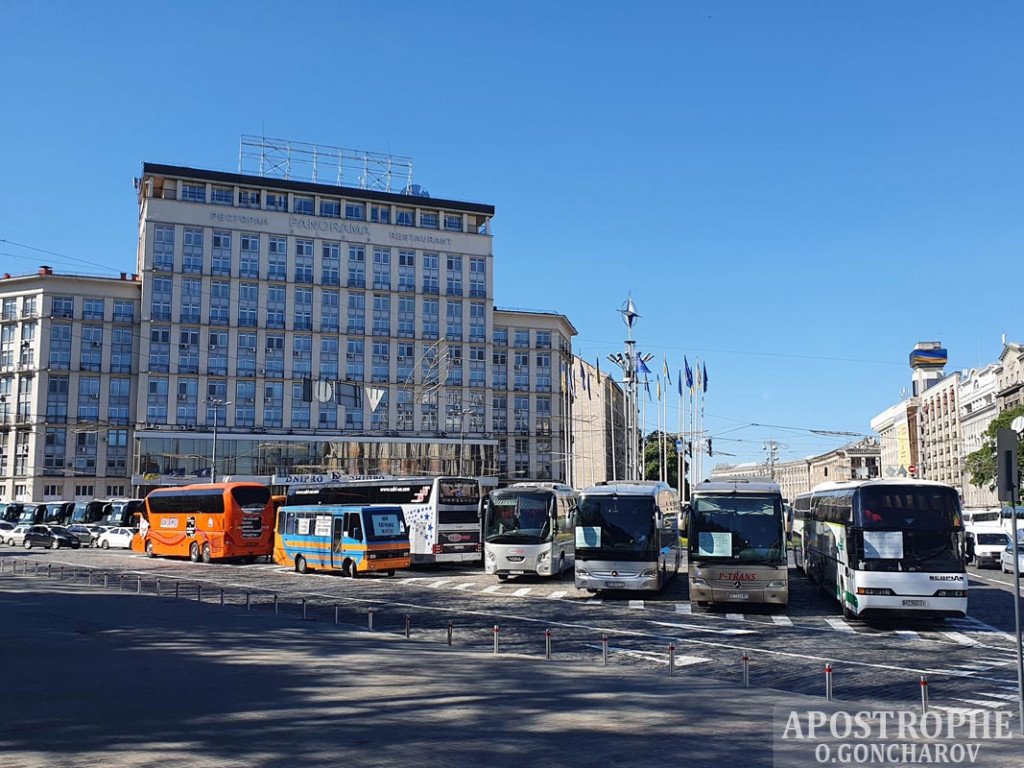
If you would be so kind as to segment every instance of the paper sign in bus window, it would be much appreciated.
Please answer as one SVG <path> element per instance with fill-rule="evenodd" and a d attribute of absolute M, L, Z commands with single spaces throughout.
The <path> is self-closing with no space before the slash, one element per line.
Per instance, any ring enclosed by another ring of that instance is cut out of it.
<path fill-rule="evenodd" d="M 600 548 L 601 544 L 601 527 L 595 527 L 577 526 L 575 530 L 575 543 L 576 547 L 587 548 Z"/>
<path fill-rule="evenodd" d="M 298 535 L 309 535 L 310 520 L 306 518 L 299 518 L 297 521 L 297 531 Z"/>
<path fill-rule="evenodd" d="M 375 536 L 380 537 L 394 537 L 401 534 L 399 516 L 395 514 L 377 514 L 372 516 L 372 523 Z"/>
<path fill-rule="evenodd" d="M 705 531 L 699 532 L 698 541 L 698 554 L 702 556 L 715 557 L 732 557 L 732 532 L 713 532 Z"/>
<path fill-rule="evenodd" d="M 328 537 L 331 533 L 332 517 L 327 515 L 318 515 L 315 520 L 315 526 L 314 535 L 318 537 Z"/>
<path fill-rule="evenodd" d="M 903 542 L 903 533 L 899 531 L 864 531 L 864 559 L 902 559 L 904 555 Z"/>

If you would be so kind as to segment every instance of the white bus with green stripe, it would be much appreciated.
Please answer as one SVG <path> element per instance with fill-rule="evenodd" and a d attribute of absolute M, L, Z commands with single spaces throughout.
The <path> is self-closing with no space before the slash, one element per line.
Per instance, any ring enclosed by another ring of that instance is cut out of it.
<path fill-rule="evenodd" d="M 968 583 L 964 557 L 964 530 L 958 495 L 952 487 L 935 482 L 908 480 L 873 480 L 821 484 L 812 489 L 810 506 L 805 515 L 802 540 L 802 565 L 806 575 L 839 601 L 845 617 L 882 618 L 902 615 L 935 618 L 966 616 Z"/>

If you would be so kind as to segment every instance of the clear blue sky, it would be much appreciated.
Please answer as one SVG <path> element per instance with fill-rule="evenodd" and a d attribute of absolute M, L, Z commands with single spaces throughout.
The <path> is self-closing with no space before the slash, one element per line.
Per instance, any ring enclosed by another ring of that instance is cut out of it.
<path fill-rule="evenodd" d="M 144 160 L 234 170 L 242 132 L 413 156 L 417 180 L 435 195 L 495 204 L 495 278 L 497 305 L 558 310 L 578 327 L 577 350 L 590 360 L 620 349 L 625 330 L 616 311 L 631 290 L 643 317 L 637 331 L 643 349 L 669 357 L 674 378 L 684 353 L 707 360 L 710 382 L 706 410 L 712 435 L 749 423 L 868 432 L 870 417 L 896 401 L 909 380 L 907 353 L 916 340 L 939 339 L 950 348 L 950 370 L 996 359 L 1002 332 L 1018 340 L 1024 211 L 1022 106 L 1024 5 L 1016 2 L 813 2 L 559 3 L 282 3 L 6 3 L 0 33 L 0 131 L 5 155 L 0 174 L 0 239 L 57 252 L 118 272 L 135 264 L 137 210 L 131 182 Z M 721 436 L 717 449 L 756 459 L 765 436 L 778 438 L 784 459 L 834 447 L 839 441 L 787 430 L 746 427 Z M 0 242 L 2 269 L 24 272 L 45 261 L 64 271 L 84 271 L 82 265 Z"/>

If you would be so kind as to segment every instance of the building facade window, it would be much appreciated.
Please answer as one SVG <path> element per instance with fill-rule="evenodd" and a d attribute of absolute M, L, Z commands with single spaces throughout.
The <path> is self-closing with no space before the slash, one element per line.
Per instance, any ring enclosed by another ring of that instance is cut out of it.
<path fill-rule="evenodd" d="M 397 208 L 396 213 L 396 218 L 395 223 L 400 226 L 407 226 L 411 227 L 414 226 L 414 219 L 415 213 L 413 209 L 405 208 Z"/>
<path fill-rule="evenodd" d="M 118 323 L 134 323 L 135 305 L 134 301 L 128 300 L 115 300 L 113 304 L 113 322 Z"/>
<path fill-rule="evenodd" d="M 340 200 L 331 198 L 321 198 L 320 203 L 320 215 L 324 217 L 336 218 L 340 218 Z"/>
<path fill-rule="evenodd" d="M 200 334 L 198 328 L 180 328 L 179 333 L 178 358 L 178 373 L 197 374 L 199 370 L 199 338 Z"/>
<path fill-rule="evenodd" d="M 215 276 L 230 276 L 232 256 L 231 231 L 217 231 L 213 231 L 211 274 Z M 257 260 L 258 258 L 258 247 L 257 249 Z"/>
<path fill-rule="evenodd" d="M 72 335 L 72 324 L 55 323 L 51 325 L 50 335 L 49 366 L 51 370 L 66 370 L 70 369 Z"/>
<path fill-rule="evenodd" d="M 446 303 L 446 339 L 453 341 L 461 341 L 463 337 L 463 329 L 462 302 L 449 300 Z"/>
<path fill-rule="evenodd" d="M 309 196 L 303 196 L 295 195 L 293 198 L 293 212 L 302 215 L 314 215 L 314 198 Z"/>
<path fill-rule="evenodd" d="M 239 207 L 244 208 L 257 209 L 261 208 L 261 192 L 258 190 L 247 190 L 243 189 L 239 191 Z"/>
<path fill-rule="evenodd" d="M 167 277 L 155 277 L 152 282 L 153 284 L 153 293 L 151 309 L 151 316 L 153 320 L 162 321 L 171 321 L 171 309 L 173 298 L 173 284 L 171 278 Z"/>
<path fill-rule="evenodd" d="M 286 296 L 286 288 L 282 285 L 270 285 L 268 288 L 268 295 L 266 311 L 266 327 L 270 328 L 281 329 L 285 328 Z"/>
<path fill-rule="evenodd" d="M 469 340 L 472 342 L 484 342 L 486 339 L 486 305 L 481 302 L 470 302 L 470 321 Z"/>
<path fill-rule="evenodd" d="M 312 369 L 312 337 L 308 335 L 302 335 L 298 334 L 293 337 L 292 362 L 292 376 L 295 378 L 310 378 Z"/>
<path fill-rule="evenodd" d="M 414 338 L 415 334 L 415 298 L 411 296 L 400 296 L 398 299 L 398 336 L 404 338 Z"/>
<path fill-rule="evenodd" d="M 543 392 L 550 392 L 552 388 L 551 354 L 546 352 L 536 354 L 536 390 Z"/>
<path fill-rule="evenodd" d="M 230 281 L 213 280 L 210 285 L 210 300 L 209 323 L 212 325 L 229 325 L 230 319 Z"/>
<path fill-rule="evenodd" d="M 48 427 L 45 432 L 44 455 L 44 471 L 48 474 L 63 474 L 66 460 L 66 429 L 59 427 Z"/>
<path fill-rule="evenodd" d="M 347 285 L 350 287 L 357 287 L 361 288 L 365 287 L 366 282 L 365 263 L 365 246 L 349 246 L 348 265 L 348 274 Z"/>
<path fill-rule="evenodd" d="M 323 290 L 321 294 L 321 324 L 320 331 L 327 333 L 337 333 L 340 329 L 340 295 L 338 290 Z"/>
<path fill-rule="evenodd" d="M 174 227 L 166 225 L 155 225 L 154 230 L 154 257 L 153 268 L 159 271 L 170 272 L 174 271 Z"/>
<path fill-rule="evenodd" d="M 266 210 L 283 212 L 287 210 L 288 205 L 287 194 L 283 193 L 267 192 L 266 195 Z"/>
<path fill-rule="evenodd" d="M 180 186 L 180 200 L 201 203 L 206 203 L 206 185 L 182 182 Z"/>
<path fill-rule="evenodd" d="M 322 337 L 320 340 L 319 374 L 321 379 L 330 380 L 337 380 L 339 371 L 339 338 L 333 337 Z"/>
<path fill-rule="evenodd" d="M 530 366 L 529 353 L 516 351 L 514 355 L 514 366 L 513 370 L 514 376 L 514 381 L 513 385 L 515 391 L 528 391 L 530 388 Z"/>
<path fill-rule="evenodd" d="M 379 290 L 390 290 L 391 286 L 391 253 L 389 249 L 383 248 L 373 248 L 373 288 Z"/>
<path fill-rule="evenodd" d="M 445 212 L 444 215 L 444 230 L 451 231 L 461 232 L 463 229 L 463 216 L 457 213 Z"/>
<path fill-rule="evenodd" d="M 516 329 L 514 335 L 514 346 L 517 348 L 529 348 L 530 344 L 530 339 L 529 330 Z"/>
<path fill-rule="evenodd" d="M 469 387 L 486 387 L 486 348 L 482 347 L 470 347 Z"/>
<path fill-rule="evenodd" d="M 496 394 L 492 396 L 492 431 L 499 433 L 506 433 L 508 426 L 508 399 L 507 395 L 501 394 Z"/>
<path fill-rule="evenodd" d="M 88 298 L 83 301 L 83 320 L 102 321 L 105 319 L 105 299 L 99 298 Z"/>
<path fill-rule="evenodd" d="M 296 288 L 294 292 L 295 306 L 293 318 L 293 328 L 296 330 L 312 330 L 313 290 L 310 288 Z"/>
<path fill-rule="evenodd" d="M 310 403 L 303 401 L 303 385 L 301 381 L 297 381 L 292 383 L 291 414 L 291 427 L 301 429 L 308 429 L 310 426 Z"/>
<path fill-rule="evenodd" d="M 165 373 L 169 371 L 170 361 L 170 328 L 165 326 L 152 326 L 150 330 L 149 368 L 150 372 L 160 372 Z"/>
<path fill-rule="evenodd" d="M 283 424 L 283 382 L 268 382 L 264 385 L 263 412 L 263 422 L 264 426 L 275 428 L 280 428 Z"/>
<path fill-rule="evenodd" d="M 69 296 L 59 296 L 53 298 L 51 306 L 51 314 L 54 319 L 71 319 L 74 315 L 74 298 Z"/>
<path fill-rule="evenodd" d="M 167 413 L 168 379 L 163 377 L 151 377 L 148 382 L 147 401 L 147 422 L 158 424 L 167 424 Z"/>
<path fill-rule="evenodd" d="M 61 424 L 67 423 L 69 391 L 69 377 L 49 375 L 47 389 L 46 422 Z"/>
<path fill-rule="evenodd" d="M 446 258 L 446 294 L 452 296 L 461 296 L 463 293 L 462 270 L 462 260 L 461 256 L 448 255 Z"/>
<path fill-rule="evenodd" d="M 376 408 L 371 408 L 370 425 L 371 429 L 375 431 L 390 430 L 390 414 L 389 391 L 386 387 L 381 390 L 381 396 Z"/>
<path fill-rule="evenodd" d="M 234 206 L 234 195 L 233 188 L 229 187 L 214 185 L 211 189 L 211 203 L 217 205 Z"/>
<path fill-rule="evenodd" d="M 313 241 L 305 239 L 297 239 L 295 247 L 295 281 L 301 283 L 312 283 L 314 266 L 313 263 Z"/>
<path fill-rule="evenodd" d="M 426 294 L 439 294 L 439 264 L 440 258 L 437 253 L 425 252 L 422 257 L 422 279 L 423 283 L 422 292 Z"/>
<path fill-rule="evenodd" d="M 552 432 L 551 409 L 551 398 L 548 396 L 538 396 L 536 399 L 536 433 L 540 435 L 550 435 Z"/>
<path fill-rule="evenodd" d="M 240 236 L 239 278 L 258 279 L 260 275 L 260 235 L 245 233 Z"/>
<path fill-rule="evenodd" d="M 130 326 L 124 327 L 113 327 L 112 332 L 110 366 L 109 370 L 113 373 L 131 373 L 134 356 L 133 342 L 134 338 L 134 329 Z"/>
<path fill-rule="evenodd" d="M 236 375 L 240 377 L 252 377 L 256 375 L 257 350 L 257 334 L 252 332 L 239 332 L 237 338 Z"/>
<path fill-rule="evenodd" d="M 400 342 L 397 346 L 396 370 L 397 382 L 409 385 L 413 383 L 412 379 L 414 370 L 415 356 L 415 343 Z"/>
<path fill-rule="evenodd" d="M 202 273 L 204 264 L 203 230 L 196 228 L 185 228 L 183 236 L 182 271 L 188 273 Z"/>
<path fill-rule="evenodd" d="M 382 336 L 386 336 L 390 335 L 390 296 L 385 294 L 373 294 L 373 321 L 372 331 L 373 335 Z"/>
<path fill-rule="evenodd" d="M 228 332 L 223 330 L 209 330 L 208 336 L 207 373 L 211 375 L 224 376 L 228 375 Z"/>
<path fill-rule="evenodd" d="M 239 327 L 256 327 L 258 322 L 259 302 L 258 298 L 259 294 L 259 285 L 254 283 L 242 283 L 239 285 L 238 308 L 238 314 L 237 323 Z"/>
<path fill-rule="evenodd" d="M 436 211 L 421 211 L 420 216 L 420 227 L 426 228 L 437 229 L 439 228 L 439 213 Z"/>
<path fill-rule="evenodd" d="M 439 336 L 439 300 L 435 299 L 424 299 L 422 310 L 422 338 L 430 340 L 436 340 Z"/>
<path fill-rule="evenodd" d="M 400 250 L 398 253 L 398 290 L 405 292 L 415 292 L 415 252 Z"/>
<path fill-rule="evenodd" d="M 254 381 L 236 381 L 235 388 L 235 427 L 255 427 L 255 416 L 256 412 L 255 399 L 256 385 Z"/>
<path fill-rule="evenodd" d="M 77 475 L 96 475 L 96 464 L 98 437 L 98 432 L 78 432 L 75 436 L 75 449 L 74 470 Z"/>
<path fill-rule="evenodd" d="M 530 475 L 530 466 L 529 443 L 529 439 L 514 439 L 514 474 L 515 478 L 528 478 Z"/>
<path fill-rule="evenodd" d="M 321 271 L 321 284 L 327 286 L 340 286 L 340 243 L 336 242 L 325 242 L 322 244 Z"/>
<path fill-rule="evenodd" d="M 400 389 L 397 391 L 396 406 L 396 428 L 405 431 L 410 431 L 414 429 L 414 425 L 413 392 L 409 389 Z"/>
<path fill-rule="evenodd" d="M 370 209 L 370 218 L 373 223 L 391 224 L 391 210 L 390 206 L 386 205 L 371 204 Z"/>
<path fill-rule="evenodd" d="M 485 259 L 481 258 L 470 258 L 470 296 L 474 298 L 485 298 L 487 294 L 486 265 Z"/>
<path fill-rule="evenodd" d="M 268 268 L 267 279 L 283 282 L 287 280 L 287 238 L 281 237 L 270 237 L 268 240 Z"/>
<path fill-rule="evenodd" d="M 507 352 L 495 350 L 492 354 L 492 388 L 500 390 L 506 390 L 508 385 Z"/>
<path fill-rule="evenodd" d="M 122 425 L 127 425 L 131 416 L 131 401 L 132 381 L 128 378 L 116 378 L 109 379 L 108 390 L 108 403 L 107 408 L 108 420 L 111 424 Z"/>
<path fill-rule="evenodd" d="M 199 383 L 197 378 L 179 378 L 177 385 L 176 410 L 176 422 L 180 425 L 196 425 L 198 418 L 198 401 Z"/>
<path fill-rule="evenodd" d="M 266 339 L 265 370 L 265 375 L 270 378 L 280 378 L 284 376 L 284 335 L 268 333 Z"/>
<path fill-rule="evenodd" d="M 346 364 L 346 381 L 360 382 L 364 381 L 364 339 L 349 339 L 347 343 Z"/>
<path fill-rule="evenodd" d="M 530 431 L 530 401 L 529 396 L 517 395 L 514 398 L 514 429 L 517 434 L 528 434 Z"/>
<path fill-rule="evenodd" d="M 82 339 L 79 364 L 80 370 L 97 372 L 101 370 L 103 339 L 103 326 L 86 325 L 82 327 Z"/>
<path fill-rule="evenodd" d="M 365 220 L 365 203 L 354 201 L 346 201 L 345 210 L 345 218 L 351 220 L 356 220 L 361 221 Z"/>
<path fill-rule="evenodd" d="M 357 292 L 350 292 L 348 297 L 347 318 L 347 333 L 352 334 L 365 334 L 366 299 L 365 294 Z"/>
<path fill-rule="evenodd" d="M 389 381 L 390 377 L 390 343 L 386 341 L 377 340 L 372 343 L 371 378 L 371 382 L 381 383 L 385 383 Z"/>
<path fill-rule="evenodd" d="M 112 429 L 107 431 L 106 440 L 106 474 L 111 475 L 128 475 L 128 429 Z M 124 491 L 123 486 L 108 486 L 108 495 L 123 495 Z"/>

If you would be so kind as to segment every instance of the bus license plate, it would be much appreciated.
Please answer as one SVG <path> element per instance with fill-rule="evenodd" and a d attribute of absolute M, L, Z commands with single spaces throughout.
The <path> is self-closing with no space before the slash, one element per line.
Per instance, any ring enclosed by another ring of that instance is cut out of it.
<path fill-rule="evenodd" d="M 511 575 L 524 575 L 525 572 L 522 570 L 510 570 L 509 573 Z"/>
<path fill-rule="evenodd" d="M 926 600 L 905 599 L 901 602 L 903 606 L 928 606 L 928 601 Z"/>
<path fill-rule="evenodd" d="M 615 587 L 621 588 L 625 586 L 625 583 L 621 581 L 606 581 L 605 586 L 609 588 L 617 588 Z"/>
<path fill-rule="evenodd" d="M 728 599 L 745 600 L 749 599 L 749 593 L 730 592 L 732 593 L 728 593 Z"/>

